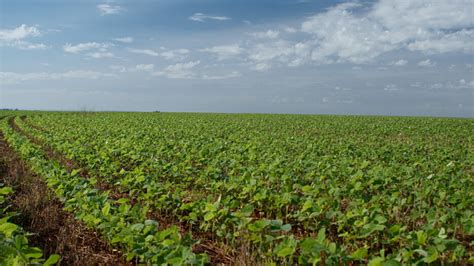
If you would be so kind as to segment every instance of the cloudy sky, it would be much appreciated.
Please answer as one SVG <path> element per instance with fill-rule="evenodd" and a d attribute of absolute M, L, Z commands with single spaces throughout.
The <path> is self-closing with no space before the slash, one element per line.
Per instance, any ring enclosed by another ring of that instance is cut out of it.
<path fill-rule="evenodd" d="M 461 116 L 474 117 L 474 0 L 380 0 L 376 1 L 300 0 L 157 0 L 113 1 L 7 0 L 0 3 L 0 108 L 71 110 L 96 110 L 234 112 L 403 115 Z"/>

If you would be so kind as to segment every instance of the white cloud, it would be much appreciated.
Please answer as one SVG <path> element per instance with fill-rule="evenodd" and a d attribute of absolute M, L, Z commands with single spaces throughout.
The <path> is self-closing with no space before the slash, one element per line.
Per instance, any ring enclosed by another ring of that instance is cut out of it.
<path fill-rule="evenodd" d="M 98 4 L 97 7 L 101 15 L 101 16 L 108 15 L 118 14 L 122 12 L 124 9 L 121 7 L 117 5 L 103 4 Z"/>
<path fill-rule="evenodd" d="M 400 60 L 393 62 L 390 63 L 390 65 L 399 66 L 403 66 L 407 64 L 408 62 L 407 60 L 401 59 Z"/>
<path fill-rule="evenodd" d="M 423 67 L 432 67 L 436 66 L 436 62 L 433 62 L 429 59 L 428 59 L 418 62 L 418 66 Z"/>
<path fill-rule="evenodd" d="M 308 43 L 299 42 L 297 43 L 293 43 L 286 41 L 282 40 L 278 40 L 267 43 L 261 43 L 257 44 L 249 49 L 249 59 L 253 61 L 257 62 L 257 64 L 265 62 L 267 66 L 274 65 L 275 63 L 282 64 L 292 67 L 300 66 L 309 60 L 311 53 L 311 45 Z M 264 69 L 268 69 L 266 66 Z"/>
<path fill-rule="evenodd" d="M 472 18 L 472 1 L 460 0 L 451 1 L 447 0 L 431 1 L 380 0 L 367 9 L 360 3 L 347 3 L 338 5 L 305 21 L 302 25 L 302 31 L 311 35 L 312 39 L 307 41 L 312 44 L 312 59 L 321 62 L 345 62 L 362 63 L 370 61 L 384 53 L 400 49 L 430 53 L 459 52 L 472 52 L 472 43 L 474 39 L 473 31 L 465 29 L 474 26 Z"/>
<path fill-rule="evenodd" d="M 288 33 L 295 33 L 299 31 L 296 29 L 297 28 L 287 26 L 283 28 L 284 31 Z"/>
<path fill-rule="evenodd" d="M 388 0 L 387 0 L 380 0 L 374 6 L 371 15 L 378 20 L 385 26 L 392 30 L 398 28 L 408 31 L 422 29 L 453 29 L 472 26 L 472 6 L 473 2 L 470 0 L 447 0 L 425 1 Z"/>
<path fill-rule="evenodd" d="M 254 70 L 259 71 L 265 71 L 271 68 L 271 65 L 268 63 L 257 63 L 253 68 Z"/>
<path fill-rule="evenodd" d="M 43 50 L 49 48 L 48 46 L 42 43 L 33 43 L 23 40 L 32 37 L 36 37 L 41 35 L 41 33 L 37 27 L 33 26 L 28 26 L 23 24 L 18 27 L 11 29 L 0 29 L 0 47 L 3 46 L 13 47 L 24 50 Z"/>
<path fill-rule="evenodd" d="M 180 63 L 172 65 L 167 66 L 166 68 L 160 71 L 153 72 L 152 74 L 156 76 L 164 76 L 168 78 L 175 79 L 186 79 L 195 78 L 196 74 L 192 71 L 193 68 L 200 64 L 200 61 L 189 61 L 191 62 L 184 63 Z"/>
<path fill-rule="evenodd" d="M 234 72 L 224 75 L 204 75 L 203 74 L 202 79 L 207 80 L 216 80 L 227 79 L 231 78 L 240 77 L 241 75 L 242 74 L 236 71 L 232 71 Z"/>
<path fill-rule="evenodd" d="M 135 69 L 138 71 L 153 71 L 154 69 L 154 65 L 152 64 L 139 64 L 135 66 Z"/>
<path fill-rule="evenodd" d="M 250 63 L 251 69 L 262 71 L 277 66 L 285 66 L 294 67 L 315 62 L 319 64 L 344 63 L 363 64 L 373 61 L 381 55 L 391 52 L 398 52 L 402 50 L 420 52 L 424 54 L 433 54 L 451 52 L 473 53 L 474 31 L 474 22 L 468 17 L 469 4 L 465 1 L 457 0 L 453 1 L 443 0 L 433 2 L 396 0 L 380 0 L 374 4 L 354 2 L 337 5 L 305 20 L 301 25 L 301 31 L 304 35 L 286 40 L 280 32 L 292 32 L 293 30 L 286 31 L 282 26 L 281 31 L 271 31 L 251 33 L 250 35 L 259 38 L 259 40 L 247 41 L 241 52 Z M 395 66 L 404 66 L 409 62 L 403 58 L 388 64 Z M 397 16 L 403 17 L 398 22 Z M 406 11 L 412 15 L 404 15 Z M 382 67 L 378 70 L 388 70 Z M 389 14 L 391 11 L 398 15 Z M 443 13 L 440 17 L 436 13 Z"/>
<path fill-rule="evenodd" d="M 131 67 L 127 67 L 120 65 L 113 65 L 109 66 L 109 68 L 115 71 L 123 73 L 128 72 L 142 72 L 140 71 L 147 72 L 153 72 L 155 67 L 154 64 L 138 64 L 136 65 Z"/>
<path fill-rule="evenodd" d="M 251 36 L 258 38 L 260 38 L 265 39 L 263 38 L 273 39 L 278 38 L 280 33 L 279 31 L 269 30 L 268 31 L 258 32 L 250 33 Z"/>
<path fill-rule="evenodd" d="M 41 34 L 39 30 L 34 26 L 28 26 L 24 24 L 22 24 L 22 25 L 16 28 L 12 29 L 0 29 L 0 41 L 16 41 L 24 39 L 30 37 L 35 37 L 40 35 Z"/>
<path fill-rule="evenodd" d="M 130 52 L 139 54 L 143 54 L 151 56 L 159 56 L 159 53 L 153 50 L 149 49 L 129 49 Z"/>
<path fill-rule="evenodd" d="M 118 38 L 112 39 L 118 42 L 127 43 L 131 43 L 135 40 L 131 37 L 120 37 L 122 38 Z"/>
<path fill-rule="evenodd" d="M 437 37 L 423 40 L 418 40 L 408 44 L 407 48 L 411 51 L 421 51 L 428 54 L 444 53 L 454 51 L 459 51 L 469 53 L 473 52 L 474 46 L 468 44 L 474 42 L 474 30 L 468 30 L 464 29 L 459 31 L 451 33 L 442 33 L 440 32 L 436 33 Z"/>
<path fill-rule="evenodd" d="M 18 48 L 26 50 L 43 50 L 48 48 L 49 47 L 42 43 L 36 43 L 22 42 L 18 42 Z"/>
<path fill-rule="evenodd" d="M 119 65 L 110 65 L 109 68 L 115 71 L 120 72 L 127 72 L 127 68 L 125 66 Z"/>
<path fill-rule="evenodd" d="M 20 41 L 6 42 L 0 42 L 0 47 L 3 46 L 14 47 L 23 50 L 44 50 L 50 48 L 50 47 L 42 43 L 34 43 L 18 40 Z"/>
<path fill-rule="evenodd" d="M 250 55 L 250 59 L 257 61 L 269 61 L 279 57 L 281 61 L 289 61 L 288 56 L 292 55 L 292 46 L 288 41 L 279 40 L 274 42 L 268 43 L 260 43 L 251 48 Z"/>
<path fill-rule="evenodd" d="M 157 50 L 147 49 L 129 49 L 130 52 L 139 54 L 143 54 L 156 57 L 160 56 L 161 57 L 165 59 L 170 60 L 178 61 L 183 60 L 187 58 L 190 51 L 187 49 L 180 49 L 168 50 L 161 52 L 155 51 Z M 163 50 L 166 48 L 160 48 Z"/>
<path fill-rule="evenodd" d="M 441 89 L 445 86 L 441 83 L 435 83 L 431 85 L 430 88 L 430 89 L 434 90 Z"/>
<path fill-rule="evenodd" d="M 230 45 L 216 46 L 199 50 L 202 52 L 206 52 L 214 54 L 217 56 L 218 60 L 223 60 L 231 58 L 241 54 L 244 50 L 237 44 L 234 44 Z"/>
<path fill-rule="evenodd" d="M 183 60 L 187 57 L 190 52 L 188 49 L 177 49 L 173 50 L 170 50 L 163 52 L 160 53 L 160 56 L 168 60 Z"/>
<path fill-rule="evenodd" d="M 68 53 L 75 53 L 75 54 L 90 50 L 97 49 L 102 52 L 105 52 L 111 45 L 112 44 L 102 43 L 93 42 L 89 42 L 87 43 L 81 43 L 74 45 L 68 43 L 63 46 L 63 50 Z"/>
<path fill-rule="evenodd" d="M 447 88 L 450 89 L 460 90 L 461 89 L 469 89 L 474 90 L 474 80 L 472 80 L 469 82 L 468 83 L 465 79 L 461 79 L 457 82 L 448 82 L 446 85 Z"/>
<path fill-rule="evenodd" d="M 96 52 L 92 53 L 89 53 L 88 56 L 90 56 L 90 57 L 98 59 L 103 58 L 115 58 L 114 54 L 110 52 Z"/>
<path fill-rule="evenodd" d="M 189 20 L 201 22 L 205 22 L 207 20 L 214 20 L 221 21 L 230 20 L 231 18 L 224 16 L 216 16 L 206 15 L 202 13 L 196 13 L 189 17 Z"/>
<path fill-rule="evenodd" d="M 57 73 L 39 72 L 21 73 L 11 72 L 0 72 L 0 79 L 6 84 L 12 84 L 19 83 L 27 81 L 50 80 L 73 79 L 97 79 L 107 77 L 116 77 L 116 74 L 98 72 L 94 71 L 84 70 L 76 70 L 70 71 Z"/>

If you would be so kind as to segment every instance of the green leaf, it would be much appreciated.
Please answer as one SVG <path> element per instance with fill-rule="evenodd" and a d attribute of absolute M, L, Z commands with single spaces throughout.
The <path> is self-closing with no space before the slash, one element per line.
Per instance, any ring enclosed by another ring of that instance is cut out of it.
<path fill-rule="evenodd" d="M 304 202 L 306 203 L 304 203 L 302 208 L 301 211 L 304 212 L 309 209 L 312 208 L 313 204 L 313 201 L 309 199 Z"/>
<path fill-rule="evenodd" d="M 352 258 L 356 260 L 361 260 L 367 257 L 368 253 L 368 249 L 364 247 L 362 247 L 357 250 L 350 255 L 351 257 Z"/>
<path fill-rule="evenodd" d="M 286 239 L 279 244 L 275 249 L 275 252 L 278 257 L 286 257 L 291 255 L 295 252 L 296 248 L 297 241 L 291 236 L 291 237 Z"/>
<path fill-rule="evenodd" d="M 439 255 L 437 249 L 433 247 L 429 247 L 427 253 L 428 253 L 426 257 L 425 257 L 423 261 L 427 263 L 431 263 L 437 260 Z"/>
<path fill-rule="evenodd" d="M 214 212 L 210 212 L 208 213 L 204 216 L 204 220 L 206 221 L 210 221 L 211 220 L 215 217 L 215 213 Z"/>
<path fill-rule="evenodd" d="M 42 257 L 43 255 L 42 250 L 36 247 L 29 247 L 28 249 L 24 251 L 26 257 L 29 258 L 37 259 Z"/>
<path fill-rule="evenodd" d="M 400 262 L 392 259 L 391 259 L 384 261 L 382 264 L 382 266 L 398 266 L 403 265 Z"/>
<path fill-rule="evenodd" d="M 290 231 L 292 227 L 291 224 L 286 224 L 282 226 L 281 225 L 281 230 L 286 232 Z"/>
<path fill-rule="evenodd" d="M 45 266 L 53 265 L 57 263 L 60 259 L 61 258 L 60 256 L 56 254 L 52 254 L 44 263 Z"/>
<path fill-rule="evenodd" d="M 416 233 L 417 239 L 417 243 L 420 245 L 424 245 L 426 242 L 428 236 L 425 232 L 421 231 L 417 231 Z"/>
<path fill-rule="evenodd" d="M 12 193 L 13 191 L 14 190 L 10 187 L 4 187 L 0 188 L 0 195 L 8 195 Z"/>
<path fill-rule="evenodd" d="M 384 262 L 384 258 L 380 257 L 376 257 L 372 259 L 371 259 L 368 264 L 368 266 L 380 266 L 384 265 L 382 263 Z"/>
<path fill-rule="evenodd" d="M 441 228 L 438 235 L 439 238 L 446 239 L 447 237 L 446 230 L 443 228 Z"/>
<path fill-rule="evenodd" d="M 132 231 L 139 232 L 144 228 L 144 224 L 140 223 L 135 223 L 137 224 L 133 224 L 130 228 Z"/>
<path fill-rule="evenodd" d="M 8 223 L 1 224 L 0 227 L 0 232 L 4 234 L 7 238 L 11 237 L 14 231 L 15 232 L 17 230 L 18 226 L 16 224 L 10 223 L 6 222 Z"/>
<path fill-rule="evenodd" d="M 318 231 L 317 240 L 319 243 L 323 243 L 324 239 L 325 241 L 326 235 L 326 230 L 324 227 L 322 228 Z"/>
<path fill-rule="evenodd" d="M 103 215 L 108 216 L 110 211 L 110 209 L 111 207 L 109 202 L 105 202 L 107 203 L 105 204 L 101 211 Z"/>

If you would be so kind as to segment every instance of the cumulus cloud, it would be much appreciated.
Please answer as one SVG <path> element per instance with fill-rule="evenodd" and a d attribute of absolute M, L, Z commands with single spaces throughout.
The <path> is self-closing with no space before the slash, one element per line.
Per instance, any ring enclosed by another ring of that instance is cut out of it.
<path fill-rule="evenodd" d="M 149 49 L 129 49 L 130 52 L 134 53 L 147 55 L 152 56 L 159 56 L 159 53 L 153 50 Z"/>
<path fill-rule="evenodd" d="M 101 16 L 117 14 L 121 13 L 124 9 L 120 6 L 118 5 L 102 4 L 98 4 L 97 7 L 101 15 Z"/>
<path fill-rule="evenodd" d="M 5 46 L 14 47 L 23 50 L 42 50 L 50 48 L 50 47 L 42 43 L 33 43 L 26 41 L 16 41 L 12 42 L 4 42 L 6 43 L 0 42 L 0 46 Z"/>
<path fill-rule="evenodd" d="M 199 50 L 202 52 L 206 52 L 211 53 L 217 56 L 218 60 L 223 60 L 231 58 L 241 54 L 244 50 L 237 44 L 234 44 L 230 45 L 216 46 Z"/>
<path fill-rule="evenodd" d="M 413 51 L 420 51 L 429 54 L 444 53 L 453 51 L 457 51 L 469 53 L 473 52 L 474 46 L 468 44 L 474 42 L 474 30 L 468 30 L 464 29 L 459 31 L 451 33 L 441 33 L 443 32 L 432 33 L 438 37 L 427 39 L 421 40 L 417 40 L 407 45 L 408 50 Z"/>
<path fill-rule="evenodd" d="M 154 65 L 152 64 L 139 64 L 135 66 L 135 69 L 138 71 L 153 71 L 154 69 Z"/>
<path fill-rule="evenodd" d="M 395 61 L 390 63 L 390 65 L 397 66 L 403 66 L 407 64 L 408 62 L 407 60 L 401 59 L 397 61 Z"/>
<path fill-rule="evenodd" d="M 24 50 L 43 50 L 49 48 L 48 46 L 42 43 L 34 43 L 24 40 L 33 37 L 37 37 L 41 35 L 40 30 L 35 26 L 28 26 L 23 24 L 18 27 L 11 29 L 0 29 L 0 46 L 4 46 L 13 47 Z"/>
<path fill-rule="evenodd" d="M 157 57 L 159 56 L 165 59 L 170 60 L 178 61 L 183 60 L 187 58 L 190 52 L 188 49 L 186 49 L 180 48 L 182 49 L 177 49 L 161 51 L 158 51 L 150 49 L 129 49 L 129 51 L 133 53 L 142 54 L 150 56 Z"/>
<path fill-rule="evenodd" d="M 345 3 L 334 6 L 306 19 L 301 23 L 300 34 L 294 35 L 290 38 L 280 33 L 294 33 L 296 29 L 283 26 L 278 30 L 247 33 L 256 40 L 249 40 L 240 46 L 235 45 L 231 46 L 215 47 L 199 50 L 215 53 L 219 61 L 239 55 L 244 58 L 252 70 L 265 71 L 272 67 L 283 66 L 295 67 L 311 63 L 322 64 L 343 63 L 366 64 L 385 54 L 403 51 L 420 52 L 424 54 L 436 54 L 452 52 L 473 53 L 474 31 L 474 23 L 470 14 L 471 1 L 462 0 L 416 1 L 394 0 L 381 0 L 371 3 L 353 2 Z M 387 64 L 395 66 L 404 66 L 409 62 L 403 58 Z M 431 66 L 431 64 L 420 66 Z"/>
<path fill-rule="evenodd" d="M 283 28 L 284 31 L 288 33 L 295 33 L 299 31 L 296 29 L 297 28 L 287 26 Z"/>
<path fill-rule="evenodd" d="M 252 68 L 256 70 L 264 70 L 274 66 L 287 66 L 294 67 L 313 62 L 319 64 L 346 63 L 363 64 L 373 61 L 380 56 L 391 52 L 404 50 L 418 52 L 425 54 L 435 54 L 451 52 L 473 53 L 474 31 L 474 22 L 471 13 L 472 1 L 461 0 L 417 1 L 393 0 L 380 0 L 374 3 L 349 2 L 337 5 L 304 20 L 301 25 L 301 31 L 304 35 L 287 40 L 282 39 L 278 31 L 257 32 L 250 35 L 262 39 L 257 42 L 248 42 L 244 48 L 249 60 L 253 61 Z M 407 64 L 407 60 L 401 59 L 388 64 L 396 66 L 403 66 Z M 434 63 L 426 65 L 422 63 L 421 66 L 429 66 Z"/>
<path fill-rule="evenodd" d="M 109 68 L 115 71 L 123 73 L 126 72 L 141 72 L 139 71 L 148 72 L 153 72 L 155 67 L 154 64 L 138 64 L 136 65 L 131 67 L 127 67 L 120 65 L 113 65 L 109 66 Z"/>
<path fill-rule="evenodd" d="M 63 50 L 67 53 L 78 54 L 85 52 L 89 52 L 85 55 L 93 58 L 97 59 L 108 58 L 116 58 L 114 54 L 108 51 L 109 48 L 113 46 L 113 44 L 107 43 L 88 42 L 86 43 L 81 43 L 73 45 L 68 43 L 63 46 Z"/>
<path fill-rule="evenodd" d="M 28 26 L 24 24 L 22 24 L 22 25 L 16 28 L 12 29 L 0 29 L 0 41 L 16 41 L 24 39 L 30 37 L 35 37 L 40 35 L 41 34 L 37 27 L 33 26 Z"/>
<path fill-rule="evenodd" d="M 468 81 L 465 80 L 465 79 L 461 79 L 457 82 L 447 82 L 446 87 L 449 89 L 459 90 L 463 89 L 467 89 L 474 90 L 474 80 Z"/>
<path fill-rule="evenodd" d="M 173 49 L 175 50 L 170 50 L 163 52 L 162 51 L 159 55 L 164 58 L 168 60 L 176 60 L 178 61 L 183 60 L 187 57 L 190 52 L 188 49 Z"/>
<path fill-rule="evenodd" d="M 257 66 L 256 70 L 264 70 L 268 69 L 271 65 L 278 64 L 283 64 L 291 67 L 295 67 L 303 64 L 309 60 L 311 52 L 311 46 L 309 43 L 305 43 L 301 42 L 295 43 L 283 40 L 278 40 L 267 43 L 259 43 L 255 45 L 249 49 L 249 59 L 256 62 L 259 66 L 266 66 L 263 68 Z"/>
<path fill-rule="evenodd" d="M 6 84 L 11 84 L 20 83 L 28 81 L 50 80 L 73 79 L 97 79 L 107 77 L 116 77 L 115 74 L 86 70 L 74 70 L 72 71 L 62 72 L 58 73 L 38 72 L 23 73 L 11 72 L 0 72 L 0 79 Z"/>
<path fill-rule="evenodd" d="M 120 37 L 122 38 L 118 38 L 112 39 L 115 41 L 123 43 L 131 43 L 135 40 L 131 37 Z"/>
<path fill-rule="evenodd" d="M 253 69 L 257 71 L 265 71 L 271 68 L 271 65 L 268 63 L 257 63 L 257 64 L 253 66 Z"/>
<path fill-rule="evenodd" d="M 313 44 L 311 58 L 316 61 L 331 62 L 345 62 L 362 63 L 370 61 L 381 54 L 399 49 L 434 53 L 455 52 L 472 52 L 472 43 L 474 39 L 473 31 L 464 28 L 474 27 L 471 11 L 472 3 L 464 0 L 452 1 L 444 0 L 432 2 L 423 1 L 381 0 L 366 9 L 361 3 L 347 3 L 338 5 L 324 12 L 311 17 L 302 24 L 302 31 L 311 35 L 313 39 L 308 41 Z"/>
<path fill-rule="evenodd" d="M 92 52 L 94 53 L 90 53 L 87 55 L 93 58 L 99 59 L 104 58 L 113 58 L 116 56 L 113 53 L 109 52 Z"/>
<path fill-rule="evenodd" d="M 200 64 L 200 63 L 199 59 L 198 61 L 192 61 L 185 63 L 179 63 L 172 65 L 167 66 L 166 68 L 160 71 L 156 71 L 152 73 L 153 75 L 158 76 L 163 76 L 172 79 L 186 79 L 195 78 L 196 74 L 193 70 L 193 68 Z"/>
<path fill-rule="evenodd" d="M 80 43 L 75 45 L 71 44 L 68 43 L 63 46 L 63 50 L 68 53 L 73 53 L 75 54 L 91 50 L 96 49 L 102 52 L 105 52 L 111 45 L 112 44 L 102 43 L 92 42 L 89 42 L 85 43 Z"/>
<path fill-rule="evenodd" d="M 419 62 L 418 61 L 418 66 L 423 67 L 432 67 L 436 66 L 436 62 L 433 62 L 429 59 L 425 59 L 427 60 L 423 60 Z"/>
<path fill-rule="evenodd" d="M 222 16 L 218 16 L 206 15 L 202 13 L 195 13 L 189 17 L 189 20 L 200 22 L 204 22 L 207 20 L 212 20 L 223 21 L 232 19 L 230 17 Z"/>

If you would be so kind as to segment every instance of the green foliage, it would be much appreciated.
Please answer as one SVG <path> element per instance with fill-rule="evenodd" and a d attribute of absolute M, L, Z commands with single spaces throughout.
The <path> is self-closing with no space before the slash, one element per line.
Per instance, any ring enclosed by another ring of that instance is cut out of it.
<path fill-rule="evenodd" d="M 328 264 L 342 264 L 352 261 L 374 265 L 393 265 L 467 261 L 474 256 L 473 245 L 465 240 L 474 234 L 473 127 L 473 119 L 267 115 L 101 113 L 88 115 L 67 113 L 41 113 L 28 116 L 29 123 L 40 126 L 34 128 L 20 119 L 15 119 L 21 128 L 81 165 L 92 178 L 85 180 L 46 161 L 36 169 L 44 176 L 50 176 L 48 182 L 65 202 L 67 208 L 92 227 L 99 228 L 110 241 L 121 246 L 129 256 L 150 262 L 154 254 L 175 254 L 169 243 L 184 248 L 179 254 L 189 254 L 195 241 L 186 242 L 176 229 L 154 248 L 144 244 L 159 239 L 159 232 L 146 228 L 147 212 L 156 212 L 186 223 L 190 228 L 212 234 L 212 239 L 238 249 L 238 245 L 249 245 L 256 258 L 277 263 Z M 102 192 L 93 187 L 98 180 L 110 184 L 140 204 L 134 205 L 124 199 L 110 200 L 108 191 Z M 41 158 L 36 154 L 24 153 L 25 158 Z M 192 255 L 188 261 L 196 262 L 198 255 Z"/>

